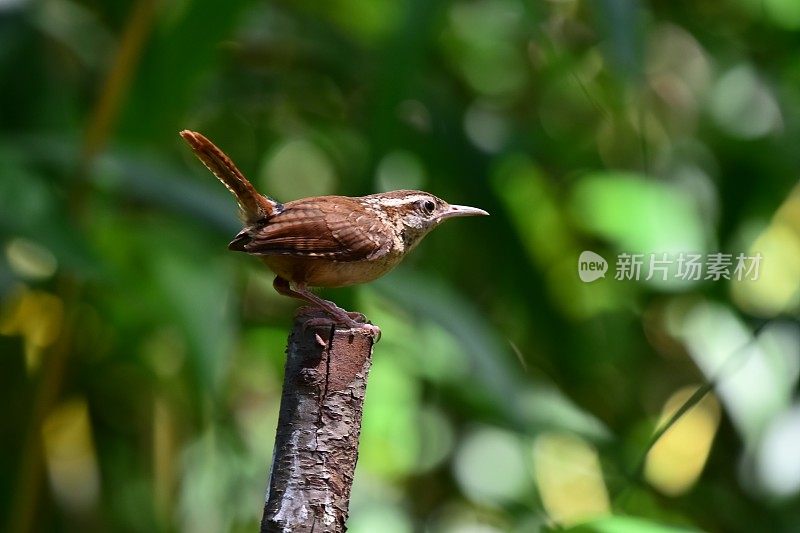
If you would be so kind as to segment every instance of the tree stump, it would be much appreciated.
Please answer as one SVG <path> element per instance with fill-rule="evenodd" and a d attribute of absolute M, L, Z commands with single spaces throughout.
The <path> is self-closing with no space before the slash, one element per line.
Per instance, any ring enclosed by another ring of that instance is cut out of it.
<path fill-rule="evenodd" d="M 311 327 L 304 331 L 303 324 L 307 319 L 321 316 L 316 311 L 302 308 L 296 317 L 289 339 L 282 396 L 273 459 L 260 532 L 343 532 L 348 514 L 350 491 L 357 459 L 363 404 L 371 361 L 374 338 L 368 330 Z"/>

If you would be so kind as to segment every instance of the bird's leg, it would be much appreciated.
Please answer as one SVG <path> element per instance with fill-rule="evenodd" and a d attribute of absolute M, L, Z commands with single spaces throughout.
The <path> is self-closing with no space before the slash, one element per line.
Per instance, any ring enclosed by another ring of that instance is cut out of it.
<path fill-rule="evenodd" d="M 292 290 L 291 286 L 289 281 L 277 275 L 273 282 L 273 286 L 276 291 L 277 292 L 282 295 L 304 300 L 306 299 L 300 294 Z"/>
<path fill-rule="evenodd" d="M 334 322 L 328 321 L 323 318 L 313 318 L 306 321 L 306 327 L 331 325 L 331 323 L 345 325 L 350 328 L 361 328 L 368 329 L 376 336 L 380 337 L 380 329 L 376 326 L 366 323 L 366 318 L 363 314 L 355 312 L 349 312 L 339 307 L 335 304 L 318 296 L 312 292 L 303 283 L 295 283 L 294 286 L 287 280 L 278 276 L 275 279 L 273 285 L 276 291 L 281 294 L 303 300 L 322 310 L 332 318 Z"/>
<path fill-rule="evenodd" d="M 309 290 L 302 284 L 296 284 L 294 289 L 291 285 L 290 282 L 280 277 L 276 277 L 272 285 L 278 293 L 287 296 L 303 300 L 324 311 L 333 318 L 349 325 L 350 321 L 359 317 L 365 317 L 360 313 L 350 313 L 339 307 L 332 302 L 321 298 Z"/>

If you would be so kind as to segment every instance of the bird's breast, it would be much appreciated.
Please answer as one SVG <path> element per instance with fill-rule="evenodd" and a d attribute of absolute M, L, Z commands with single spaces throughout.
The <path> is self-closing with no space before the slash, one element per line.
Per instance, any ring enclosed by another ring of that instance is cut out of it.
<path fill-rule="evenodd" d="M 356 261 L 339 262 L 324 258 L 315 258 L 291 256 L 261 256 L 261 261 L 279 276 L 290 281 L 305 283 L 310 286 L 317 287 L 341 287 L 373 281 L 392 270 L 402 260 L 402 254 L 391 251 L 381 257 Z"/>

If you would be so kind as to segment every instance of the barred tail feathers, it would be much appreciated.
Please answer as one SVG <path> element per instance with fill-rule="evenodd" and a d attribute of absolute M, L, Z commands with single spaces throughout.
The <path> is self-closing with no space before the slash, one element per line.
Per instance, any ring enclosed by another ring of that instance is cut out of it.
<path fill-rule="evenodd" d="M 279 203 L 261 194 L 257 191 L 226 154 L 212 142 L 200 133 L 187 130 L 183 130 L 179 134 L 189 145 L 195 154 L 212 173 L 218 178 L 235 197 L 240 208 L 243 218 L 247 224 L 252 224 L 258 221 L 271 216 L 279 209 Z"/>

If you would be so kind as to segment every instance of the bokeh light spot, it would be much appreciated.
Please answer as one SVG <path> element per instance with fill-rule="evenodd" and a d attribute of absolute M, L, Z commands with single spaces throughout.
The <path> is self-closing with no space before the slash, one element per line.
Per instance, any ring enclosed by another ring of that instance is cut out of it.
<path fill-rule="evenodd" d="M 653 30 L 648 49 L 647 74 L 648 82 L 652 89 L 670 108 L 671 125 L 677 128 L 694 127 L 694 116 L 701 101 L 711 84 L 711 63 L 705 51 L 693 35 L 682 28 L 671 24 L 665 24 Z"/>
<path fill-rule="evenodd" d="M 530 476 L 523 450 L 522 443 L 516 434 L 493 428 L 479 428 L 464 437 L 453 464 L 455 477 L 462 491 L 473 501 L 500 503 L 517 500 L 530 482 Z"/>
<path fill-rule="evenodd" d="M 718 125 L 732 135 L 748 139 L 761 137 L 782 128 L 782 119 L 780 110 L 771 92 L 759 78 L 757 74 L 750 66 L 740 65 L 729 70 L 718 80 L 713 90 L 710 107 L 711 113 Z"/>
<path fill-rule="evenodd" d="M 374 532 L 389 533 L 411 533 L 414 529 L 407 512 L 398 506 L 385 503 L 384 502 L 360 508 L 358 513 L 354 513 L 348 521 L 346 530 L 350 533 L 370 533 Z"/>
<path fill-rule="evenodd" d="M 665 494 L 672 496 L 680 495 L 690 489 L 699 477 L 707 460 L 720 418 L 720 410 L 719 403 L 713 395 L 708 395 L 681 416 L 675 424 L 657 441 L 648 454 L 645 466 L 645 476 L 649 483 Z M 671 395 L 665 404 L 658 423 L 659 428 L 692 396 L 697 387 L 684 387 Z"/>
<path fill-rule="evenodd" d="M 473 144 L 485 152 L 493 153 L 501 150 L 510 134 L 510 127 L 506 118 L 500 111 L 487 104 L 478 101 L 472 103 L 465 113 L 464 118 L 464 128 L 468 137 Z"/>
<path fill-rule="evenodd" d="M 38 368 L 43 350 L 55 342 L 62 330 L 64 309 L 62 300 L 56 296 L 43 291 L 30 290 L 26 286 L 21 286 L 11 292 L 4 305 L 4 309 L 0 318 L 0 334 L 9 336 L 20 335 L 25 338 L 25 353 L 26 367 L 30 373 Z"/>
<path fill-rule="evenodd" d="M 40 280 L 49 278 L 56 272 L 57 266 L 57 261 L 54 255 L 46 248 L 36 243 L 24 238 L 15 238 L 8 242 L 5 249 L 6 255 L 9 265 L 14 272 L 21 277 L 30 280 Z"/>
<path fill-rule="evenodd" d="M 420 453 L 417 466 L 417 470 L 422 472 L 431 470 L 443 462 L 449 455 L 454 447 L 455 435 L 451 422 L 441 410 L 433 406 L 427 406 L 419 410 L 418 417 L 418 422 L 420 429 Z"/>
<path fill-rule="evenodd" d="M 753 242 L 748 251 L 750 256 L 760 253 L 762 257 L 758 280 L 731 281 L 731 294 L 734 301 L 747 312 L 761 316 L 775 316 L 783 312 L 790 312 L 800 306 L 800 187 L 796 187 L 780 207 L 770 223 Z"/>
<path fill-rule="evenodd" d="M 789 497 L 800 491 L 800 444 L 800 407 L 796 406 L 789 411 L 774 419 L 768 428 L 758 450 L 757 463 L 757 472 L 760 483 L 768 492 L 780 497 Z"/>
<path fill-rule="evenodd" d="M 75 399 L 66 402 L 59 406 L 48 415 L 42 426 L 42 435 L 48 476 L 54 497 L 63 506 L 73 512 L 85 512 L 97 503 L 100 487 L 100 479 L 95 448 L 93 441 L 87 405 L 84 399 Z"/>
<path fill-rule="evenodd" d="M 608 514 L 611 510 L 597 452 L 592 446 L 582 439 L 572 434 L 551 432 L 537 436 L 533 446 L 533 459 L 536 480 L 544 506 L 551 519 L 559 525 L 568 526 L 591 518 Z"/>
<path fill-rule="evenodd" d="M 336 186 L 336 177 L 333 165 L 326 153 L 310 141 L 303 139 L 292 139 L 282 143 L 266 158 L 262 166 L 261 175 L 262 181 L 265 185 L 262 192 L 283 201 L 313 196 L 331 194 Z"/>
<path fill-rule="evenodd" d="M 426 173 L 422 161 L 413 153 L 402 150 L 396 150 L 383 157 L 378 165 L 376 179 L 376 186 L 379 191 L 387 191 L 403 189 L 423 189 Z"/>

